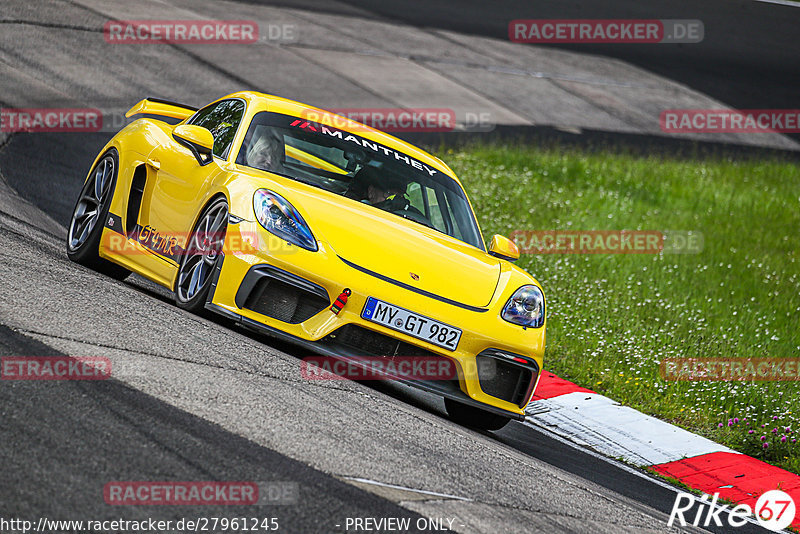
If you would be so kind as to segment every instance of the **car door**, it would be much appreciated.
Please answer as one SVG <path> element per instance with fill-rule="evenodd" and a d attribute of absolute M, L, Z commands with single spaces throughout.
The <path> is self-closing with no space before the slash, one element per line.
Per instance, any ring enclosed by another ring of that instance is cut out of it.
<path fill-rule="evenodd" d="M 171 281 L 180 261 L 180 245 L 186 243 L 194 221 L 202 207 L 214 178 L 224 171 L 219 166 L 228 156 L 233 139 L 244 115 L 245 103 L 240 99 L 228 99 L 213 104 L 198 111 L 187 123 L 204 127 L 211 131 L 214 138 L 213 161 L 206 165 L 201 165 L 190 150 L 170 137 L 155 147 L 147 158 L 148 164 L 154 172 L 155 178 L 145 190 L 139 221 L 139 241 L 149 243 L 148 248 L 156 255 L 158 262 L 146 257 L 142 259 L 150 264 L 146 267 L 161 281 Z M 170 246 L 172 237 L 177 239 L 178 247 Z"/>

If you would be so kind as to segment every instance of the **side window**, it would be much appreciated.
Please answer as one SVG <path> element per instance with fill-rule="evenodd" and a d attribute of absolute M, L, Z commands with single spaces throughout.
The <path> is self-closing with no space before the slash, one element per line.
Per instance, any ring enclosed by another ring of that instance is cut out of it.
<path fill-rule="evenodd" d="M 244 114 L 245 104 L 240 100 L 224 100 L 200 110 L 191 120 L 190 124 L 201 126 L 210 130 L 215 140 L 213 150 L 214 155 L 221 158 L 227 157 L 234 137 Z"/>
<path fill-rule="evenodd" d="M 423 199 L 422 187 L 419 183 L 415 182 L 409 185 L 406 194 L 410 201 L 410 205 L 417 209 L 422 213 L 425 214 L 426 208 Z"/>
<path fill-rule="evenodd" d="M 429 218 L 434 227 L 441 231 L 446 232 L 446 227 L 435 191 L 433 188 L 426 188 L 427 198 L 431 214 Z"/>
<path fill-rule="evenodd" d="M 449 215 L 449 219 L 453 222 L 453 235 L 459 239 L 465 240 L 465 231 L 467 231 L 473 227 L 462 209 L 467 203 L 459 203 L 455 201 L 453 192 L 447 188 L 445 191 L 445 195 L 447 202 L 446 214 Z"/>

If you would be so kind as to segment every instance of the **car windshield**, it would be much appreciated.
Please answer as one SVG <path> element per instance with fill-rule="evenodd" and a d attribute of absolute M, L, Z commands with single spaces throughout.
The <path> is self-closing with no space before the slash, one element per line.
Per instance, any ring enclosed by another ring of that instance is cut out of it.
<path fill-rule="evenodd" d="M 236 160 L 238 164 L 272 172 L 303 182 L 392 213 L 454 237 L 485 251 L 472 210 L 460 185 L 447 175 L 403 153 L 364 138 L 354 133 L 313 123 L 300 118 L 262 111 L 253 118 Z"/>

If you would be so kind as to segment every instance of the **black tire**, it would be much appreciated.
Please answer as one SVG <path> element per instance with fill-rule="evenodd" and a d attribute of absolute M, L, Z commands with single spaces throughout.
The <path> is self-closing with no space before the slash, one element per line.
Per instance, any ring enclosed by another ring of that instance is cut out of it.
<path fill-rule="evenodd" d="M 510 420 L 510 418 L 492 413 L 486 411 L 472 406 L 467 405 L 445 397 L 444 401 L 449 418 L 459 424 L 468 427 L 482 430 L 493 431 L 499 430 L 505 426 Z"/>
<path fill-rule="evenodd" d="M 126 278 L 131 272 L 118 265 L 99 257 L 99 245 L 105 222 L 108 217 L 110 206 L 117 180 L 119 160 L 116 149 L 109 149 L 97 163 L 82 187 L 71 218 L 67 236 L 66 247 L 67 256 L 70 260 L 118 280 Z"/>
<path fill-rule="evenodd" d="M 228 204 L 226 198 L 220 197 L 213 200 L 202 212 L 187 244 L 186 250 L 181 259 L 179 269 L 174 288 L 174 295 L 176 306 L 194 313 L 199 313 L 203 312 L 217 264 L 221 261 L 228 218 Z"/>

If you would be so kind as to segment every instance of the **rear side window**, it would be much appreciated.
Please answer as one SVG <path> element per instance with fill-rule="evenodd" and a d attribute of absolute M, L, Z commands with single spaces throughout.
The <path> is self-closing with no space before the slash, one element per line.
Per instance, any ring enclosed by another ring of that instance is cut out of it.
<path fill-rule="evenodd" d="M 214 138 L 213 155 L 224 159 L 228 156 L 234 137 L 243 117 L 245 106 L 244 102 L 240 100 L 224 100 L 204 108 L 196 113 L 189 123 L 195 125 L 201 126 L 209 130 Z"/>

